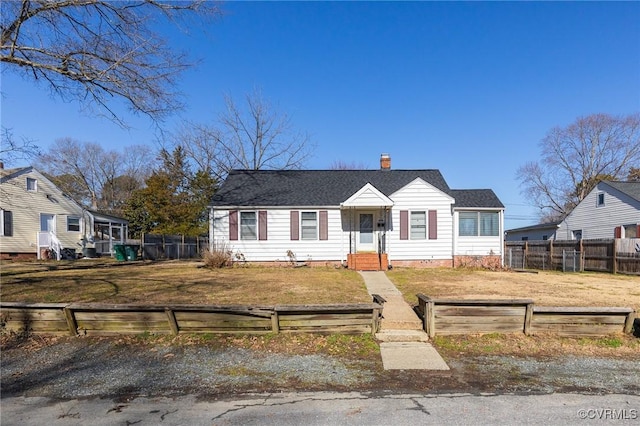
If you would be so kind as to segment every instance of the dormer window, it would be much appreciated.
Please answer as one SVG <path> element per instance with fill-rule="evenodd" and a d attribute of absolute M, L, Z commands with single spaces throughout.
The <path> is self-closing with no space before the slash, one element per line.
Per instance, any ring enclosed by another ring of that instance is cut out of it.
<path fill-rule="evenodd" d="M 28 177 L 26 179 L 26 185 L 27 191 L 37 192 L 37 179 Z"/>
<path fill-rule="evenodd" d="M 603 193 L 598 193 L 597 196 L 597 207 L 601 207 L 605 205 L 605 194 Z"/>

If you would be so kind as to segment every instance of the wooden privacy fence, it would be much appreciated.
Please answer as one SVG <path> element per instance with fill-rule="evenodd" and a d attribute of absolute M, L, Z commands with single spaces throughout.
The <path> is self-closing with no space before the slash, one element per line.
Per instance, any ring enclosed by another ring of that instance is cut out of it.
<path fill-rule="evenodd" d="M 378 304 L 291 305 L 265 307 L 198 305 L 149 306 L 145 305 L 116 305 L 92 303 L 57 304 L 2 302 L 0 306 L 0 327 L 5 331 L 20 333 L 24 332 L 40 334 L 101 335 L 137 334 L 148 332 L 158 334 L 202 333 L 257 334 L 286 332 L 337 333 L 350 334 L 375 333 L 379 330 L 383 307 Z"/>
<path fill-rule="evenodd" d="M 594 239 L 590 240 L 551 240 L 529 241 L 505 241 L 505 266 L 513 268 L 526 268 L 546 270 L 573 270 L 572 266 L 577 265 L 580 271 L 594 271 L 631 274 L 640 274 L 640 252 L 636 251 L 635 244 L 640 248 L 639 239 Z M 572 262 L 567 263 L 567 256 L 575 256 L 570 258 Z M 574 260 L 577 254 L 577 262 Z"/>
<path fill-rule="evenodd" d="M 418 293 L 418 313 L 422 317 L 424 330 L 431 338 L 438 334 L 443 335 L 477 333 L 509 333 L 522 332 L 528 335 L 543 333 L 550 333 L 565 336 L 600 336 L 616 333 L 631 333 L 636 312 L 630 308 L 580 307 L 536 307 L 531 299 L 489 300 L 435 299 Z"/>

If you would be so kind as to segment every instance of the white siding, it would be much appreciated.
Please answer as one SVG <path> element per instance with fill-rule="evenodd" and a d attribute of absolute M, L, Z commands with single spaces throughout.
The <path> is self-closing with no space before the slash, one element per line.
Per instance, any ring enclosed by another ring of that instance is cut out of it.
<path fill-rule="evenodd" d="M 328 240 L 290 240 L 290 210 L 305 211 L 321 211 L 313 209 L 297 208 L 295 209 L 267 209 L 267 240 L 229 240 L 229 210 L 221 210 L 215 209 L 213 213 L 213 240 L 217 242 L 225 242 L 234 253 L 241 253 L 247 261 L 288 261 L 287 253 L 290 249 L 299 261 L 333 261 L 346 259 L 346 254 L 342 255 L 343 251 L 343 243 L 348 245 L 348 240 L 344 237 L 341 227 L 340 209 L 321 209 L 328 211 Z M 241 209 L 238 211 L 259 211 Z"/>
<path fill-rule="evenodd" d="M 433 260 L 452 259 L 452 219 L 451 212 L 452 198 L 420 179 L 417 179 L 390 196 L 394 203 L 391 221 L 387 235 L 387 250 L 390 260 Z M 419 240 L 400 240 L 400 210 L 417 211 L 437 210 L 437 239 L 433 240 L 428 239 L 428 222 L 427 226 L 427 239 Z"/>
<path fill-rule="evenodd" d="M 566 240 L 573 239 L 573 231 L 582 230 L 582 239 L 605 239 L 614 238 L 614 231 L 617 226 L 633 224 L 640 224 L 640 202 L 616 190 L 605 183 L 601 182 L 579 203 L 560 225 L 556 235 L 557 240 Z M 605 193 L 605 206 L 596 206 L 598 193 Z"/>
<path fill-rule="evenodd" d="M 503 249 L 503 236 L 504 231 L 503 226 L 503 212 L 499 211 L 499 227 L 498 236 L 458 236 L 458 211 L 455 211 L 453 216 L 455 241 L 454 244 L 454 254 L 457 256 L 474 256 L 497 255 L 502 255 Z"/>
<path fill-rule="evenodd" d="M 0 250 L 4 253 L 37 253 L 37 233 L 40 229 L 40 213 L 55 215 L 56 235 L 62 244 L 63 248 L 71 248 L 79 251 L 82 247 L 80 238 L 84 230 L 92 228 L 89 215 L 76 203 L 62 194 L 57 187 L 39 173 L 31 169 L 23 173 L 19 173 L 11 179 L 5 180 L 0 184 L 0 207 L 5 210 L 13 212 L 13 237 L 0 236 Z M 80 232 L 67 232 L 67 216 L 81 217 Z M 37 179 L 37 191 L 26 191 L 26 177 Z"/>

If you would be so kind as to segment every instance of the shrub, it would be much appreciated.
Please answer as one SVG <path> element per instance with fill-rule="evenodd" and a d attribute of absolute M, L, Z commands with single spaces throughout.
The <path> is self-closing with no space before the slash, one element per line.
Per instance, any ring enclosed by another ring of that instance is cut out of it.
<path fill-rule="evenodd" d="M 212 268 L 221 268 L 233 266 L 234 257 L 231 249 L 227 242 L 214 242 L 212 249 L 207 248 L 203 253 L 202 257 L 206 267 Z"/>

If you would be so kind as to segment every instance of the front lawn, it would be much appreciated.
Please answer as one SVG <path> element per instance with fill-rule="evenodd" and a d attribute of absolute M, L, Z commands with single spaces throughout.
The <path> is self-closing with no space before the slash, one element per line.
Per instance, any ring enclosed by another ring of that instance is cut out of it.
<path fill-rule="evenodd" d="M 372 301 L 361 277 L 356 272 L 332 267 L 307 268 L 247 266 L 213 270 L 202 267 L 202 262 L 167 261 L 163 262 L 117 262 L 110 260 L 81 260 L 72 262 L 47 262 L 19 263 L 3 262 L 0 272 L 0 297 L 2 301 L 29 302 L 79 302 L 173 304 L 239 304 L 262 305 L 291 304 L 366 303 Z"/>
<path fill-rule="evenodd" d="M 478 270 L 443 268 L 427 269 L 395 268 L 386 274 L 403 294 L 408 303 L 417 304 L 416 294 L 421 293 L 434 298 L 481 299 L 533 299 L 537 306 L 578 306 L 629 307 L 640 312 L 640 277 L 635 276 L 585 272 L 581 273 L 566 273 L 550 271 L 543 271 L 528 273 L 502 271 L 498 272 Z"/>

